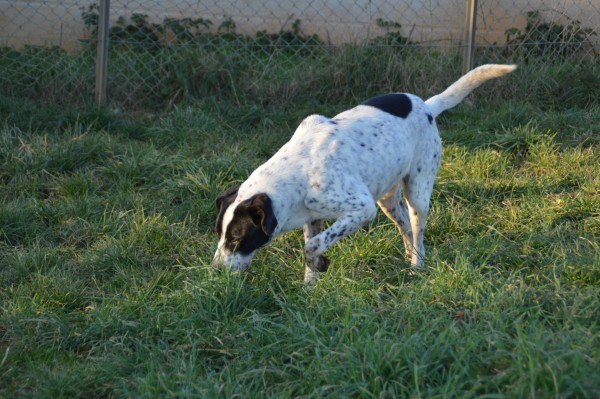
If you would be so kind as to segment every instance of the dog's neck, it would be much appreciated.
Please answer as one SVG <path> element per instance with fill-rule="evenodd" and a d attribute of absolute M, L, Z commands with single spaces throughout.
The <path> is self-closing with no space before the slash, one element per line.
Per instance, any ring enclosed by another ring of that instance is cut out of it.
<path fill-rule="evenodd" d="M 240 193 L 236 199 L 235 206 L 240 202 L 255 195 L 263 193 L 267 195 L 271 201 L 273 213 L 278 222 L 277 226 L 273 232 L 271 239 L 288 231 L 300 228 L 306 223 L 310 221 L 310 217 L 304 204 L 304 196 L 297 192 L 290 193 L 285 190 L 275 190 L 276 184 L 271 187 L 263 185 L 255 190 L 249 189 L 242 186 L 240 189 Z"/>

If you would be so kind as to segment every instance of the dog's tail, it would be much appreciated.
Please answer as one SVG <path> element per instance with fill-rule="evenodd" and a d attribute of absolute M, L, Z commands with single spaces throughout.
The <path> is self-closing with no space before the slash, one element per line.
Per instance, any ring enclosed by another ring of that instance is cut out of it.
<path fill-rule="evenodd" d="M 470 93 L 486 81 L 490 79 L 502 76 L 511 72 L 516 69 L 516 65 L 487 64 L 478 67 L 472 70 L 463 76 L 449 87 L 445 91 L 426 100 L 425 103 L 428 107 L 433 117 L 437 117 L 442 112 L 457 105 Z"/>

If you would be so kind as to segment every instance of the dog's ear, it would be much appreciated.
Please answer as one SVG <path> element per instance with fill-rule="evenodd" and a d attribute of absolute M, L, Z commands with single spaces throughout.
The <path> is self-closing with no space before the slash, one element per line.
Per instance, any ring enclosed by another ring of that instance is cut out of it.
<path fill-rule="evenodd" d="M 266 194 L 262 193 L 253 196 L 246 200 L 241 202 L 238 206 L 238 209 L 245 209 L 249 214 L 255 224 L 261 227 L 262 231 L 268 236 L 271 236 L 275 229 L 278 223 L 273 211 L 271 198 Z"/>
<path fill-rule="evenodd" d="M 264 232 L 269 236 L 271 236 L 277 226 L 278 222 L 274 214 L 272 206 L 272 202 L 269 196 L 265 194 L 260 194 L 256 196 L 253 202 L 261 216 L 261 227 Z"/>
<path fill-rule="evenodd" d="M 222 231 L 222 222 L 224 214 L 226 210 L 229 206 L 235 199 L 237 195 L 240 185 L 237 185 L 230 188 L 224 192 L 219 195 L 216 199 L 216 205 L 218 213 L 216 224 L 216 230 L 220 238 Z"/>

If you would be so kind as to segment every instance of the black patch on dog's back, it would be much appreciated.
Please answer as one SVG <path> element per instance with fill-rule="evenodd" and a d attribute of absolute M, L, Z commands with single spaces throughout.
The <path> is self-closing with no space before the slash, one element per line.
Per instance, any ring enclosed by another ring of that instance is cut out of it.
<path fill-rule="evenodd" d="M 371 106 L 398 117 L 405 118 L 409 115 L 412 110 L 412 103 L 410 99 L 406 94 L 400 93 L 393 93 L 379 96 L 369 99 L 361 104 Z"/>

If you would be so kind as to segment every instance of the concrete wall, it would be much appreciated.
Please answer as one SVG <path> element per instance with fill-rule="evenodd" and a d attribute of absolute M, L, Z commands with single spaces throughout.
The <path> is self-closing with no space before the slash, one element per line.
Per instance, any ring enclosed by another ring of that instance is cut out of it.
<path fill-rule="evenodd" d="M 460 42 L 463 38 L 466 1 L 462 0 L 294 0 L 225 0 L 213 1 L 179 0 L 121 1 L 112 0 L 111 5 L 111 24 L 115 24 L 118 17 L 128 17 L 135 13 L 147 14 L 152 21 L 159 22 L 166 17 L 199 17 L 211 19 L 214 30 L 226 17 L 231 17 L 237 26 L 237 32 L 252 34 L 259 30 L 277 32 L 282 29 L 290 29 L 294 19 L 300 19 L 302 31 L 309 34 L 315 33 L 329 43 L 356 42 L 382 35 L 386 32 L 374 22 L 379 18 L 388 21 L 394 21 L 402 24 L 402 34 L 417 42 L 425 42 L 435 45 L 446 45 Z M 79 39 L 86 35 L 81 16 L 81 8 L 86 8 L 92 1 L 72 0 L 42 0 L 14 1 L 0 0 L 0 46 L 11 46 L 18 47 L 24 44 L 57 45 L 70 49 L 77 48 Z M 525 28 L 525 12 L 532 10 L 547 10 L 544 14 L 549 19 L 564 20 L 563 14 L 580 21 L 582 25 L 595 29 L 598 33 L 593 40 L 600 41 L 600 5 L 598 0 L 517 0 L 501 1 L 479 0 L 477 43 L 483 45 L 504 42 L 504 31 L 511 27 Z"/>

